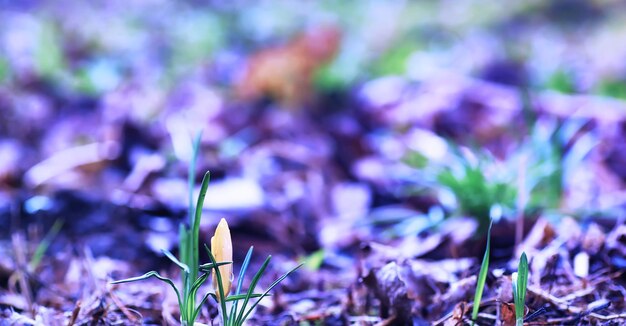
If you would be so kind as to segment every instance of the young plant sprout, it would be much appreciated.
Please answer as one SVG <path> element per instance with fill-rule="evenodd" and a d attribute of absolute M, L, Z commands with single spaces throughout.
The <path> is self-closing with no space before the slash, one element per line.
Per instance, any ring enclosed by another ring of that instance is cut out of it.
<path fill-rule="evenodd" d="M 516 326 L 523 326 L 524 315 L 525 309 L 525 301 L 529 269 L 526 254 L 522 253 L 519 264 L 518 268 L 518 272 L 512 273 L 512 279 L 513 293 L 515 308 L 516 322 Z"/>
<path fill-rule="evenodd" d="M 46 234 L 36 248 L 30 261 L 28 265 L 31 272 L 36 270 L 40 263 L 45 253 L 49 247 L 53 240 L 57 236 L 63 225 L 65 221 L 58 219 L 54 223 L 50 230 Z"/>
<path fill-rule="evenodd" d="M 183 326 L 193 326 L 202 306 L 208 298 L 209 294 L 204 295 L 201 300 L 197 303 L 197 293 L 202 285 L 208 280 L 209 273 L 205 272 L 199 275 L 200 268 L 210 268 L 214 263 L 216 267 L 232 264 L 232 262 L 217 262 L 201 265 L 193 258 L 198 256 L 197 252 L 192 251 L 198 247 L 192 244 L 197 243 L 199 239 L 199 223 L 194 222 L 191 229 L 187 229 L 183 224 L 180 228 L 180 259 L 176 258 L 170 251 L 163 250 L 164 255 L 168 258 L 181 269 L 182 287 L 180 291 L 172 280 L 162 276 L 157 271 L 151 271 L 141 276 L 115 281 L 111 284 L 125 283 L 143 280 L 154 277 L 170 285 L 176 294 L 180 310 L 180 321 Z M 204 198 L 207 189 L 209 177 L 209 173 L 207 171 L 202 182 L 200 195 L 198 199 L 198 203 L 195 209 L 195 217 L 199 219 Z"/>
<path fill-rule="evenodd" d="M 196 204 L 194 209 L 192 195 L 190 200 L 189 228 L 181 223 L 179 231 L 180 258 L 176 258 L 170 251 L 163 250 L 164 255 L 181 269 L 181 276 L 182 290 L 178 288 L 171 279 L 162 276 L 155 271 L 151 271 L 141 276 L 115 281 L 111 284 L 132 282 L 154 277 L 170 285 L 176 294 L 180 310 L 180 321 L 183 326 L 193 326 L 203 305 L 209 297 L 213 297 L 220 306 L 222 326 L 235 326 L 242 325 L 262 298 L 269 295 L 270 291 L 289 275 L 303 264 L 297 266 L 284 274 L 271 284 L 265 292 L 261 294 L 252 293 L 268 265 L 272 256 L 268 257 L 253 278 L 248 291 L 244 295 L 240 294 L 244 276 L 251 258 L 253 247 L 249 249 L 241 268 L 235 294 L 230 296 L 232 273 L 232 244 L 229 227 L 225 219 L 221 219 L 211 240 L 211 250 L 204 245 L 211 262 L 206 264 L 199 264 L 199 229 L 203 203 L 208 186 L 210 175 L 208 171 L 203 178 Z M 189 170 L 189 192 L 194 190 L 194 180 L 193 175 L 199 147 L 200 134 L 194 142 L 193 156 Z M 213 282 L 215 293 L 208 292 L 197 302 L 198 292 L 208 279 L 213 272 Z M 247 307 L 249 301 L 254 298 L 258 299 L 251 306 Z M 231 304 L 231 311 L 227 313 L 227 302 Z M 240 308 L 238 303 L 241 299 L 243 303 Z"/>
<path fill-rule="evenodd" d="M 253 293 L 261 277 L 266 270 L 271 259 L 271 255 L 267 257 L 263 264 L 253 277 L 247 292 L 243 294 L 241 293 L 243 282 L 253 251 L 253 247 L 250 247 L 242 264 L 238 277 L 236 289 L 233 295 L 227 296 L 231 289 L 232 266 L 217 264 L 216 257 L 225 259 L 232 258 L 232 246 L 229 228 L 225 219 L 222 219 L 217 227 L 215 235 L 211 240 L 211 251 L 205 244 L 205 248 L 210 259 L 211 263 L 200 266 L 200 270 L 207 273 L 214 272 L 214 283 L 215 293 L 208 293 L 220 304 L 221 320 L 223 326 L 242 326 L 246 320 L 264 297 L 268 296 L 270 291 L 293 272 L 303 265 L 303 262 L 281 276 L 268 286 L 267 290 L 261 294 Z M 248 305 L 252 298 L 257 300 L 249 306 Z M 226 302 L 232 302 L 229 310 Z M 241 306 L 238 301 L 242 301 Z"/>
<path fill-rule="evenodd" d="M 490 237 L 491 229 L 493 222 L 490 222 L 487 234 L 487 240 L 486 247 L 480 270 L 477 282 L 474 299 L 473 305 L 472 316 L 472 325 L 473 325 L 478 315 L 479 310 L 485 283 L 488 271 L 490 251 Z"/>

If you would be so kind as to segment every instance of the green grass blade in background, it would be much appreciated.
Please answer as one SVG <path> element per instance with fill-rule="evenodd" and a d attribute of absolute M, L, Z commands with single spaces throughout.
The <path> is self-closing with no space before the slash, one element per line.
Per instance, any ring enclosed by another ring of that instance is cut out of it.
<path fill-rule="evenodd" d="M 29 263 L 29 267 L 32 272 L 38 267 L 45 252 L 46 252 L 52 241 L 60 231 L 64 223 L 64 220 L 57 219 L 51 228 L 38 245 Z"/>
<path fill-rule="evenodd" d="M 474 299 L 472 314 L 472 325 L 477 317 L 479 311 L 487 275 L 488 271 L 490 252 L 490 235 L 493 221 L 491 221 L 488 229 L 487 236 L 487 240 L 486 247 L 478 278 L 476 288 Z"/>
<path fill-rule="evenodd" d="M 192 155 L 191 159 L 189 163 L 188 176 L 189 205 L 188 217 L 190 227 L 194 222 L 194 199 L 193 194 L 195 186 L 195 174 L 197 159 L 199 154 L 199 150 L 201 137 L 202 132 L 199 132 L 196 136 L 193 142 L 192 149 Z"/>

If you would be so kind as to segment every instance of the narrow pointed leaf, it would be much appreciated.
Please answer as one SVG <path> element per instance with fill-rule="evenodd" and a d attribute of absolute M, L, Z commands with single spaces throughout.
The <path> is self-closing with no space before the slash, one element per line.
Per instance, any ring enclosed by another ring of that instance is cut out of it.
<path fill-rule="evenodd" d="M 188 264 L 189 260 L 190 260 L 189 249 L 187 245 L 188 243 L 187 236 L 188 238 L 188 232 L 185 226 L 181 223 L 179 227 L 179 251 L 180 259 L 183 263 Z"/>
<path fill-rule="evenodd" d="M 217 267 L 225 265 L 232 264 L 232 262 L 219 262 L 215 264 L 211 263 L 209 263 L 203 264 L 199 266 L 199 270 L 205 272 L 210 272 L 214 270 Z"/>
<path fill-rule="evenodd" d="M 262 296 L 264 294 L 259 293 L 255 293 L 250 295 L 249 297 L 247 293 L 245 294 L 233 295 L 229 296 L 226 298 L 226 302 L 230 302 L 234 301 L 235 303 L 238 301 L 243 300 L 246 298 L 250 298 L 250 299 L 254 298 L 258 298 Z"/>
<path fill-rule="evenodd" d="M 141 276 L 110 282 L 112 284 L 117 284 L 126 283 L 144 280 L 149 278 L 154 277 L 170 285 L 175 292 L 180 307 L 183 307 L 182 303 L 181 298 L 179 291 L 171 279 L 161 276 L 158 272 L 154 271 L 150 271 Z"/>
<path fill-rule="evenodd" d="M 186 273 L 190 273 L 189 266 L 185 264 L 180 261 L 169 251 L 165 249 L 163 249 L 162 252 L 163 254 L 178 266 Z"/>
<path fill-rule="evenodd" d="M 240 311 L 235 321 L 236 324 L 239 325 L 243 324 L 244 319 L 244 315 L 247 304 L 249 302 L 250 296 L 254 291 L 258 282 L 268 266 L 272 256 L 270 254 L 264 262 L 260 268 L 254 276 L 250 285 L 248 289 L 247 296 L 243 303 Z"/>
<path fill-rule="evenodd" d="M 197 292 L 200 287 L 205 283 L 208 278 L 209 274 L 207 273 L 203 274 L 202 274 L 193 284 L 191 288 L 192 293 L 195 292 Z"/>
<path fill-rule="evenodd" d="M 192 156 L 189 163 L 188 174 L 188 180 L 189 202 L 189 209 L 188 213 L 189 223 L 190 226 L 194 224 L 194 205 L 193 191 L 195 187 L 195 176 L 196 164 L 198 156 L 201 139 L 202 131 L 199 131 L 192 143 Z"/>
<path fill-rule="evenodd" d="M 472 324 L 476 319 L 479 311 L 487 275 L 488 274 L 488 270 L 490 254 L 490 235 L 493 222 L 491 221 L 488 229 L 487 236 L 487 240 L 486 247 L 478 278 L 476 288 L 474 299 L 472 314 Z"/>
<path fill-rule="evenodd" d="M 216 261 L 213 255 L 206 244 L 204 246 L 207 253 L 211 261 L 214 266 L 214 272 L 217 279 L 219 295 L 220 300 L 216 300 L 220 303 L 221 311 L 222 309 L 221 315 L 222 313 L 223 321 L 224 325 L 227 325 L 228 319 L 225 301 L 225 294 L 222 283 L 222 277 Z"/>
<path fill-rule="evenodd" d="M 518 269 L 518 273 L 517 284 L 516 288 L 518 300 L 517 300 L 515 309 L 516 313 L 516 323 L 519 325 L 523 325 L 523 320 L 525 308 L 525 301 L 527 285 L 529 268 L 526 254 L 522 253 Z"/>
<path fill-rule="evenodd" d="M 197 317 L 202 307 L 206 302 L 208 298 L 210 295 L 210 293 L 206 293 L 202 298 L 201 300 L 195 309 L 193 313 L 193 319 L 194 321 Z"/>
<path fill-rule="evenodd" d="M 240 294 L 244 279 L 244 277 L 251 259 L 254 247 L 252 246 L 251 246 L 248 251 L 242 264 L 240 271 L 238 275 L 238 281 L 236 289 L 235 294 L 236 295 Z"/>
<path fill-rule="evenodd" d="M 50 230 L 49 230 L 41 241 L 37 246 L 35 251 L 33 254 L 29 264 L 31 271 L 34 271 L 40 263 L 42 258 L 44 254 L 47 250 L 53 240 L 62 228 L 64 221 L 58 218 L 54 223 Z"/>
<path fill-rule="evenodd" d="M 195 213 L 193 223 L 191 226 L 190 233 L 191 260 L 190 262 L 191 274 L 194 279 L 197 277 L 199 257 L 199 231 L 203 205 L 207 190 L 210 179 L 210 173 L 211 172 L 207 171 L 204 176 L 202 182 L 200 191 L 195 208 Z"/>
<path fill-rule="evenodd" d="M 251 246 L 248 251 L 243 262 L 238 275 L 238 280 L 235 292 L 235 296 L 240 294 L 243 283 L 247 269 L 249 265 L 254 248 L 255 247 Z M 238 300 L 234 302 L 229 315 L 229 319 L 232 320 L 236 317 L 239 302 Z M 228 298 L 233 297 L 232 295 Z"/>
<path fill-rule="evenodd" d="M 245 320 L 248 316 L 253 310 L 260 302 L 262 298 L 268 295 L 270 291 L 286 278 L 292 273 L 294 272 L 302 266 L 303 266 L 303 262 L 291 270 L 284 274 L 271 284 L 268 288 L 258 299 L 249 309 L 242 320 Z"/>

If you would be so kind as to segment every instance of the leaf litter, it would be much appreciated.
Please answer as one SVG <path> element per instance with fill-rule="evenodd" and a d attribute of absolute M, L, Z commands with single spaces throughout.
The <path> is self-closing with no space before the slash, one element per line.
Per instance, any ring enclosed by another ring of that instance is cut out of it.
<path fill-rule="evenodd" d="M 300 261 L 309 261 L 262 300 L 248 323 L 252 325 L 470 325 L 473 310 L 477 311 L 476 325 L 515 325 L 516 314 L 512 276 L 523 252 L 528 256 L 528 284 L 522 311 L 525 325 L 620 325 L 626 321 L 626 229 L 623 218 L 624 192 L 623 146 L 626 103 L 617 96 L 556 93 L 552 90 L 522 91 L 524 66 L 492 63 L 479 79 L 464 71 L 420 70 L 427 54 L 415 55 L 407 76 L 374 76 L 330 93 L 316 88 L 334 77 L 324 67 L 348 48 L 357 56 L 349 34 L 335 26 L 314 28 L 244 55 L 239 45 L 215 55 L 215 62 L 205 62 L 167 82 L 159 81 L 162 65 L 144 66 L 174 50 L 153 31 L 138 29 L 122 18 L 114 28 L 158 44 L 137 50 L 143 59 L 93 63 L 91 58 L 128 45 L 121 35 L 99 38 L 109 31 L 97 22 L 69 34 L 77 13 L 114 18 L 120 9 L 115 4 L 101 12 L 87 5 L 51 15 L 73 19 L 50 22 L 2 8 L 1 13 L 29 34 L 46 38 L 57 29 L 62 42 L 42 42 L 50 53 L 62 52 L 69 58 L 36 63 L 16 59 L 17 48 L 8 49 L 11 74 L 10 83 L 0 73 L 0 104 L 4 105 L 0 126 L 0 221 L 4 227 L 0 232 L 0 325 L 177 325 L 180 317 L 175 296 L 157 281 L 119 286 L 109 281 L 135 276 L 148 269 L 174 279 L 179 273 L 159 252 L 177 249 L 177 225 L 186 217 L 186 172 L 190 150 L 188 141 L 195 130 L 204 129 L 195 180 L 208 170 L 214 175 L 199 231 L 206 243 L 222 216 L 231 221 L 234 261 L 241 261 L 248 247 L 275 256 L 268 280 L 283 274 Z M 490 240 L 489 263 L 480 302 L 473 302 L 486 243 L 486 221 L 495 216 Z M 218 304 L 210 301 L 200 309 L 200 319 L 207 323 L 218 319 Z M 564 189 L 554 201 L 550 194 L 544 178 L 560 178 Z M 89 85 L 90 74 L 105 74 L 117 87 Z M 520 143 L 529 147 L 526 159 L 506 160 Z M 544 202 L 546 209 L 518 209 L 519 203 Z M 522 177 L 515 164 L 538 160 Z M 64 224 L 52 240 L 45 237 L 59 220 Z M 537 197 L 518 198 L 533 188 L 546 197 Z M 533 130 L 525 120 L 528 108 L 535 117 Z M 251 70 L 242 74 L 240 64 L 246 60 Z M 37 245 L 46 242 L 48 247 L 42 257 Z M 56 26 L 39 36 L 38 31 L 49 24 Z M 477 200 L 488 188 L 487 204 Z M 171 75 L 184 65 L 173 61 Z M 16 32 L 14 26 L 0 33 L 5 36 Z M 224 84 L 237 90 L 235 95 L 224 90 Z M 260 281 L 261 293 L 271 285 Z M 527 133 L 537 142 L 524 142 Z M 521 229 L 514 219 L 525 218 Z M 443 168 L 446 178 L 436 178 Z M 3 46 L 15 46 L 3 38 Z"/>

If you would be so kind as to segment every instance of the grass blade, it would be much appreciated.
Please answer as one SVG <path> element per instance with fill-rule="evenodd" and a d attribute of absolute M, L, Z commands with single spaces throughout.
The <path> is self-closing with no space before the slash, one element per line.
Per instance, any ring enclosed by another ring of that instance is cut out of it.
<path fill-rule="evenodd" d="M 238 296 L 240 293 L 243 285 L 244 277 L 250 262 L 254 247 L 252 245 L 248 251 L 243 262 L 238 275 L 238 280 L 234 296 Z M 229 315 L 229 319 L 232 320 L 234 319 L 238 309 L 238 305 L 239 301 L 237 299 L 231 308 L 231 310 Z M 234 297 L 230 296 L 229 298 Z"/>
<path fill-rule="evenodd" d="M 244 316 L 244 312 L 248 302 L 258 282 L 268 266 L 272 256 L 270 254 L 266 259 L 260 268 L 254 276 L 250 285 L 248 289 L 247 295 L 242 305 L 241 310 L 238 315 L 235 322 L 236 325 L 240 325 L 243 324 Z"/>
<path fill-rule="evenodd" d="M 202 285 L 208 279 L 209 275 L 207 272 L 196 279 L 190 289 L 187 300 L 191 301 L 187 308 L 188 310 L 189 321 L 191 322 L 195 321 L 197 314 L 203 303 L 202 302 L 196 306 L 195 301 L 196 296 L 199 289 Z M 203 298 L 203 301 L 206 296 L 206 294 Z"/>
<path fill-rule="evenodd" d="M 205 184 L 206 174 L 202 181 L 201 194 L 194 208 L 193 194 L 195 186 L 195 175 L 196 165 L 199 153 L 202 131 L 199 131 L 193 141 L 192 156 L 190 161 L 188 173 L 189 201 L 189 228 L 186 233 L 186 243 L 185 245 L 186 249 L 185 256 L 183 260 L 190 268 L 190 272 L 191 280 L 195 280 L 198 276 L 199 252 L 198 246 L 199 232 L 198 230 L 200 217 L 197 211 L 201 212 L 204 200 L 204 194 L 208 185 L 208 180 L 206 180 L 207 184 Z M 188 290 L 189 286 L 184 288 Z M 202 197 L 202 201 L 200 201 L 200 197 Z M 202 190 L 204 187 L 204 192 Z"/>
<path fill-rule="evenodd" d="M 199 266 L 199 270 L 205 272 L 210 272 L 216 267 L 222 266 L 225 265 L 232 264 L 232 262 L 219 262 L 215 264 L 211 263 L 209 263 L 203 264 Z"/>
<path fill-rule="evenodd" d="M 173 262 L 182 269 L 185 273 L 189 273 L 189 266 L 185 264 L 180 261 L 169 251 L 165 249 L 162 249 L 162 253 Z"/>
<path fill-rule="evenodd" d="M 493 222 L 491 221 L 488 229 L 487 236 L 487 240 L 486 247 L 478 278 L 476 288 L 473 305 L 472 316 L 472 325 L 477 317 L 479 310 L 488 271 L 489 262 L 490 254 L 490 235 Z"/>
<path fill-rule="evenodd" d="M 141 276 L 124 279 L 110 282 L 110 284 L 117 284 L 126 283 L 144 280 L 149 278 L 154 277 L 170 285 L 175 292 L 179 305 L 179 307 L 183 307 L 179 291 L 171 279 L 161 276 L 158 272 L 154 271 L 150 271 Z M 182 308 L 181 311 L 182 314 Z"/>
<path fill-rule="evenodd" d="M 194 310 L 193 315 L 193 319 L 194 321 L 197 317 L 200 311 L 200 310 L 207 300 L 211 293 L 206 293 L 202 298 L 200 302 Z"/>
<path fill-rule="evenodd" d="M 227 325 L 228 320 L 227 316 L 226 303 L 222 281 L 222 277 L 219 269 L 218 264 L 215 259 L 207 245 L 205 244 L 204 246 L 210 259 L 212 264 L 214 265 L 213 269 L 217 280 L 219 296 L 220 300 L 218 300 L 220 304 L 222 312 L 223 321 L 223 325 Z"/>
<path fill-rule="evenodd" d="M 188 243 L 188 231 L 184 224 L 181 223 L 179 226 L 179 251 L 180 261 L 181 261 L 187 265 L 190 260 L 189 250 Z"/>
<path fill-rule="evenodd" d="M 191 292 L 195 298 L 195 294 L 202 285 L 208 278 L 209 274 L 207 273 L 205 273 L 195 280 L 191 288 Z"/>
<path fill-rule="evenodd" d="M 210 173 L 211 172 L 207 171 L 204 176 L 202 182 L 200 191 L 195 209 L 195 215 L 193 223 L 190 230 L 191 252 L 192 257 L 190 264 L 192 279 L 194 279 L 197 277 L 199 260 L 199 235 L 200 221 L 202 213 L 202 209 L 208 186 L 210 179 Z"/>
<path fill-rule="evenodd" d="M 225 300 L 225 302 L 236 302 L 242 300 L 246 300 L 244 299 L 248 297 L 251 298 L 258 298 L 262 296 L 264 294 L 259 293 L 255 293 L 250 295 L 249 297 L 247 293 L 244 294 L 234 295 L 232 295 L 228 296 Z M 215 293 L 211 292 L 210 291 L 209 295 L 213 297 L 217 302 L 219 299 Z M 272 294 L 268 294 L 269 297 Z"/>
<path fill-rule="evenodd" d="M 515 293 L 516 298 L 515 302 L 516 324 L 519 325 L 523 325 L 523 320 L 525 308 L 525 301 L 527 286 L 529 268 L 526 254 L 523 252 L 521 256 L 520 261 L 518 268 L 518 272 Z"/>
<path fill-rule="evenodd" d="M 202 131 L 199 131 L 193 141 L 192 146 L 192 156 L 190 160 L 188 171 L 188 180 L 189 202 L 189 212 L 188 210 L 189 225 L 194 225 L 194 203 L 193 192 L 195 185 L 195 176 L 196 164 L 199 153 L 199 149 L 201 140 Z"/>
<path fill-rule="evenodd" d="M 238 281 L 235 293 L 235 295 L 241 294 L 240 293 L 243 283 L 244 276 L 247 270 L 248 266 L 250 262 L 254 247 L 252 246 L 251 246 L 248 251 L 240 269 Z"/>
<path fill-rule="evenodd" d="M 52 241 L 60 231 L 64 223 L 64 221 L 60 219 L 57 219 L 41 241 L 38 245 L 29 263 L 30 270 L 33 271 L 37 268 L 45 252 L 46 252 Z"/>
<path fill-rule="evenodd" d="M 258 304 L 259 304 L 263 297 L 267 296 L 271 290 L 275 287 L 292 273 L 294 272 L 301 267 L 305 263 L 300 263 L 300 264 L 296 266 L 296 267 L 284 274 L 272 283 L 268 288 L 258 299 L 249 309 L 247 313 L 243 317 L 242 321 L 246 319 L 248 316 Z"/>
<path fill-rule="evenodd" d="M 247 297 L 252 298 L 258 298 L 262 296 L 264 294 L 259 293 L 255 293 L 250 295 L 249 297 L 247 293 L 245 294 L 233 295 L 229 296 L 224 300 L 227 302 L 233 302 L 234 300 L 235 304 L 237 301 L 243 300 Z"/>

